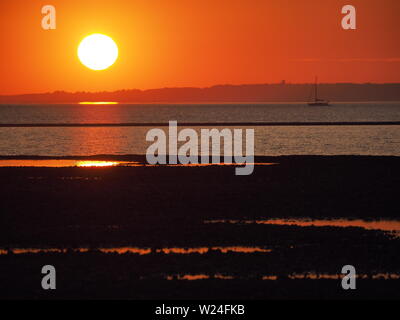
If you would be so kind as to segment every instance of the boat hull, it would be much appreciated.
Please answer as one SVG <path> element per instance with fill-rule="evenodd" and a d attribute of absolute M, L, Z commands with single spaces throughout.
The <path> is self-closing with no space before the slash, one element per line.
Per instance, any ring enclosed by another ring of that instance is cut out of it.
<path fill-rule="evenodd" d="M 330 104 L 326 102 L 312 102 L 307 104 L 310 106 L 330 106 Z"/>

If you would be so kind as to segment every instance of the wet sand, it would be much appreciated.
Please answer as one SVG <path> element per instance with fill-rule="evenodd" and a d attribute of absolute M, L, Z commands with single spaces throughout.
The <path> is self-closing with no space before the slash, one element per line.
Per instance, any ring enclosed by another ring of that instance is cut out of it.
<path fill-rule="evenodd" d="M 400 218 L 398 207 L 398 188 L 400 180 L 400 157 L 375 157 L 337 156 L 328 157 L 291 156 L 287 157 L 256 157 L 258 163 L 276 163 L 272 166 L 256 166 L 252 176 L 236 176 L 231 166 L 186 167 L 136 166 L 42 168 L 38 167 L 1 167 L 0 270 L 1 298 L 131 298 L 135 299 L 196 298 L 254 299 L 275 298 L 399 298 L 400 240 L 389 229 L 364 228 L 360 221 L 384 220 L 398 222 Z M 45 264 L 54 264 L 57 269 L 58 282 L 56 291 L 50 294 L 40 289 L 41 267 Z M 340 288 L 341 267 L 347 264 L 354 265 L 359 275 L 357 290 L 350 292 Z M 97 156 L 78 160 L 144 162 L 142 156 Z M 345 221 L 340 225 L 321 223 L 308 224 L 252 223 L 271 219 L 277 221 L 288 219 L 299 221 Z M 19 157 L 23 159 L 46 160 L 41 157 Z M 357 223 L 344 224 L 349 218 Z"/>

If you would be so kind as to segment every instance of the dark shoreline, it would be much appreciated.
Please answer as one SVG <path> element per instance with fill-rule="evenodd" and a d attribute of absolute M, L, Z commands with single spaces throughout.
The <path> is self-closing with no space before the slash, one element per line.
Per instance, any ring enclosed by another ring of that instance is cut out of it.
<path fill-rule="evenodd" d="M 400 156 L 390 156 L 360 155 L 292 155 L 270 156 L 264 156 L 254 155 L 255 163 L 277 162 L 281 161 L 290 162 L 327 160 L 332 161 L 352 160 L 357 161 L 372 160 L 376 162 L 379 161 L 400 161 Z M 122 154 L 118 155 L 112 154 L 94 154 L 92 155 L 73 155 L 65 156 L 43 155 L 0 155 L 0 160 L 24 159 L 29 160 L 94 160 L 137 161 L 142 163 L 146 163 L 146 156 L 139 154 Z"/>
<path fill-rule="evenodd" d="M 400 274 L 400 239 L 376 230 L 367 230 L 357 227 L 309 227 L 274 225 L 255 225 L 203 224 L 206 219 L 255 219 L 263 217 L 287 218 L 294 217 L 323 218 L 400 219 L 398 207 L 398 187 L 400 183 L 400 157 L 350 156 L 284 156 L 280 157 L 256 157 L 256 162 L 275 162 L 276 166 L 257 166 L 252 176 L 235 176 L 233 168 L 221 166 L 207 167 L 115 167 L 93 168 L 68 167 L 60 168 L 26 167 L 0 167 L 1 186 L 0 248 L 63 247 L 71 249 L 65 253 L 48 253 L 0 254 L 0 297 L 6 299 L 74 298 L 173 299 L 318 299 L 325 298 L 348 299 L 399 299 L 400 280 L 371 280 L 374 274 Z M 360 274 L 366 274 L 370 278 L 358 280 L 358 289 L 350 293 L 341 289 L 339 280 L 292 280 L 287 277 L 294 273 L 339 274 L 344 264 L 353 264 Z M 213 246 L 258 246 L 272 251 L 265 253 L 243 253 L 210 251 L 204 254 L 168 254 L 156 253 L 156 249 L 176 247 L 209 247 Z M 61 157 L 1 156 L 0 159 L 72 159 L 145 161 L 145 157 L 138 155 L 99 155 L 90 157 Z M 57 267 L 58 283 L 57 290 L 51 293 L 40 290 L 41 268 L 44 264 L 53 264 Z M 107 253 L 98 252 L 97 247 L 149 247 L 155 251 L 148 255 Z M 230 275 L 238 279 L 164 280 L 164 276 L 189 274 Z M 90 247 L 87 253 L 74 253 L 73 248 Z M 278 275 L 278 280 L 260 280 L 265 275 Z"/>
<path fill-rule="evenodd" d="M 177 87 L 148 89 L 144 90 L 136 89 L 130 89 L 108 92 L 73 92 L 57 91 L 53 92 L 10 95 L 0 95 L 0 103 L 76 103 L 88 101 L 112 102 L 159 103 L 227 103 L 256 102 L 303 102 L 309 95 L 310 89 L 315 84 L 307 83 L 271 83 L 269 84 L 215 85 L 203 88 L 193 87 Z M 333 101 L 400 101 L 400 83 L 319 83 L 319 91 L 322 96 L 328 97 Z"/>
<path fill-rule="evenodd" d="M 397 190 L 400 183 L 400 157 L 350 156 L 283 156 L 279 157 L 256 157 L 254 162 L 278 164 L 273 166 L 256 166 L 251 176 L 236 176 L 232 166 L 186 167 L 166 166 L 118 167 L 63 167 L 59 168 L 43 167 L 0 167 L 2 215 L 0 230 L 0 245 L 7 239 L 19 239 L 9 230 L 16 229 L 24 230 L 27 245 L 42 228 L 49 231 L 71 225 L 92 228 L 96 226 L 121 225 L 134 228 L 139 221 L 146 228 L 153 226 L 157 228 L 174 224 L 181 226 L 200 228 L 205 220 L 222 219 L 302 218 L 321 219 L 339 218 L 372 220 L 381 219 L 400 219 Z M 133 161 L 145 164 L 145 155 L 98 155 L 81 157 L 0 156 L 0 159 L 29 159 L 33 160 L 56 159 Z M 51 233 L 42 239 L 44 244 L 52 239 Z M 54 233 L 55 238 L 59 238 L 61 233 Z M 208 225 L 206 229 L 215 227 Z M 30 223 L 35 223 L 32 229 Z"/>

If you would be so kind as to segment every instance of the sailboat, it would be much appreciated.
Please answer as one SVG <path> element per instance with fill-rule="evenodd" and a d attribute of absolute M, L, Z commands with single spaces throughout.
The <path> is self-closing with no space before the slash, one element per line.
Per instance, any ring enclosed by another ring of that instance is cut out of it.
<path fill-rule="evenodd" d="M 318 97 L 318 89 L 317 76 L 315 79 L 314 96 L 314 101 L 312 101 L 308 102 L 308 105 L 311 106 L 330 106 L 330 105 L 328 100 L 320 99 Z"/>

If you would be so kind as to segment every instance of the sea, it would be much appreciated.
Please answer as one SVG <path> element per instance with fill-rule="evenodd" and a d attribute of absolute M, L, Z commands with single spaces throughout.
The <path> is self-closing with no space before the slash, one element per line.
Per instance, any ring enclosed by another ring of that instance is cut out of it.
<path fill-rule="evenodd" d="M 242 128 L 255 130 L 255 156 L 301 155 L 359 155 L 400 156 L 400 102 L 334 103 L 329 107 L 310 107 L 303 103 L 181 104 L 121 104 L 104 102 L 77 104 L 0 104 L 0 159 L 1 189 L 2 213 L 0 227 L 0 283 L 5 286 L 0 295 L 34 298 L 40 297 L 38 277 L 43 264 L 54 264 L 61 279 L 51 297 L 72 298 L 86 297 L 158 298 L 163 297 L 244 299 L 287 298 L 385 298 L 398 296 L 400 273 L 398 253 L 400 244 L 400 219 L 393 208 L 397 198 L 397 158 L 361 159 L 341 161 L 332 160 L 303 162 L 279 160 L 273 163 L 259 163 L 254 175 L 236 177 L 232 168 L 158 168 L 135 169 L 29 168 L 34 167 L 75 167 L 115 165 L 113 161 L 80 161 L 72 156 L 112 155 L 144 155 L 151 142 L 146 141 L 146 134 L 155 127 L 167 130 L 168 121 L 178 121 L 178 127 L 199 130 L 203 128 Z M 343 265 L 356 267 L 357 290 L 342 290 Z M 68 158 L 47 160 L 46 156 Z M 44 156 L 41 160 L 31 156 Z"/>
<path fill-rule="evenodd" d="M 145 154 L 150 143 L 146 139 L 146 134 L 150 129 L 175 120 L 189 128 L 191 123 L 198 123 L 192 128 L 198 131 L 202 128 L 255 128 L 255 155 L 266 156 L 293 155 L 365 155 L 400 156 L 400 125 L 386 125 L 385 122 L 400 121 L 400 102 L 333 103 L 331 107 L 311 107 L 303 103 L 267 103 L 213 104 L 143 104 L 89 103 L 78 104 L 0 104 L 0 156 L 36 155 L 41 156 L 83 156 L 103 154 L 116 155 L 134 154 L 139 155 Z M 321 125 L 306 125 L 318 121 Z M 84 127 L 88 124 L 96 124 L 100 126 Z M 377 122 L 372 125 L 365 125 L 365 122 Z M 36 126 L 50 123 L 52 126 Z M 101 124 L 111 124 L 114 126 L 101 126 Z"/>

